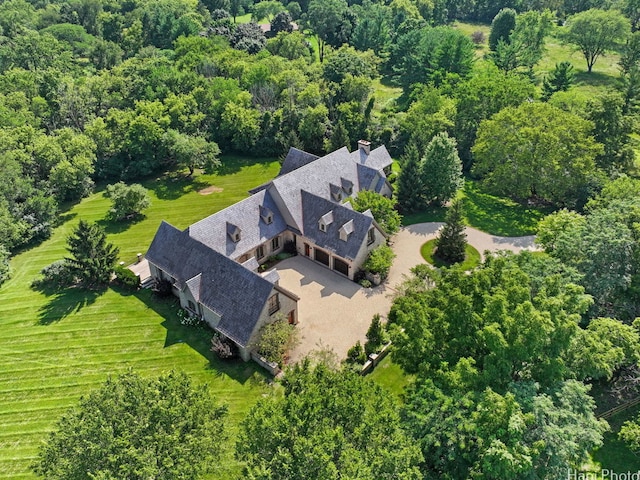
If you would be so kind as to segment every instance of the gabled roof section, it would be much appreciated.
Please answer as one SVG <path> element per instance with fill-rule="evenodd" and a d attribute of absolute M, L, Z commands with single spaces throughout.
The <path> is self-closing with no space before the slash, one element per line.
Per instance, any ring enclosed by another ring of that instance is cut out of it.
<path fill-rule="evenodd" d="M 341 186 L 341 178 L 351 181 L 355 185 L 359 185 L 358 178 L 357 166 L 347 148 L 344 147 L 295 170 L 289 174 L 280 176 L 273 180 L 269 189 L 274 197 L 279 198 L 289 211 L 290 226 L 304 233 L 302 227 L 303 219 L 301 197 L 301 189 L 327 200 L 331 200 L 331 191 L 329 185 Z M 354 195 L 358 190 L 354 188 Z"/>
<path fill-rule="evenodd" d="M 196 301 L 200 302 L 200 289 L 202 277 L 203 275 L 199 274 L 194 277 L 186 281 L 186 286 Z"/>
<path fill-rule="evenodd" d="M 373 223 L 373 219 L 370 217 L 305 191 L 301 191 L 301 196 L 304 219 L 303 223 L 305 235 L 313 241 L 318 247 L 328 250 L 341 257 L 351 260 L 355 259 L 362 245 L 366 240 L 368 231 Z M 329 211 L 333 211 L 333 221 L 324 232 L 319 229 L 319 220 Z M 346 240 L 341 240 L 340 231 L 343 227 L 351 231 Z"/>
<path fill-rule="evenodd" d="M 190 237 L 188 230 L 180 231 L 166 222 L 162 222 L 146 255 L 147 260 L 173 276 L 181 289 L 186 285 L 193 293 L 197 283 L 197 278 L 200 278 L 198 294 L 200 303 L 220 315 L 221 319 L 217 329 L 240 345 L 246 346 L 256 326 L 262 311 L 274 287 L 268 280 Z"/>
<path fill-rule="evenodd" d="M 342 187 L 332 183 L 330 183 L 329 186 L 330 191 L 331 195 L 331 198 L 333 201 L 340 202 L 342 199 L 343 194 Z"/>
<path fill-rule="evenodd" d="M 278 176 L 284 175 L 293 171 L 318 159 L 319 157 L 313 154 L 305 152 L 294 147 L 290 147 L 289 151 L 282 165 Z"/>
<path fill-rule="evenodd" d="M 391 165 L 393 161 L 388 152 L 385 146 L 381 146 L 371 151 L 367 156 L 363 149 L 359 148 L 351 154 L 353 158 L 357 163 L 374 169 L 379 171 Z"/>
<path fill-rule="evenodd" d="M 235 259 L 287 230 L 287 224 L 268 190 L 263 190 L 190 226 L 188 230 L 190 236 L 194 239 L 230 258 Z M 227 222 L 234 224 L 241 230 L 241 239 L 236 243 L 226 234 Z M 268 225 L 260 216 L 261 208 L 270 210 L 273 214 L 272 222 Z"/>

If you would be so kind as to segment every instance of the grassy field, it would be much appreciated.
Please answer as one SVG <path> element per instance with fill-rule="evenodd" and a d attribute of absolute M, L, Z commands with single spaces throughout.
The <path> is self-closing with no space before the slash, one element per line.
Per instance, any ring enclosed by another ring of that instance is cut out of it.
<path fill-rule="evenodd" d="M 238 424 L 255 400 L 269 389 L 265 375 L 252 363 L 235 362 L 221 364 L 209 351 L 209 333 L 181 326 L 176 318 L 177 304 L 172 301 L 157 301 L 147 290 L 136 294 L 127 294 L 114 289 L 98 292 L 68 291 L 48 296 L 30 289 L 29 285 L 41 268 L 65 255 L 66 238 L 80 218 L 102 223 L 109 233 L 109 239 L 120 247 L 122 260 L 130 262 L 137 252 L 145 252 L 162 218 L 181 228 L 247 196 L 247 190 L 276 175 L 279 163 L 271 160 L 245 162 L 238 158 L 225 158 L 226 167 L 219 175 L 201 176 L 191 179 L 178 176 L 150 180 L 144 183 L 151 191 L 153 204 L 142 221 L 134 224 L 113 224 L 104 220 L 109 202 L 98 192 L 69 209 L 63 216 L 64 220 L 49 240 L 16 256 L 12 262 L 13 278 L 0 288 L 0 479 L 34 478 L 28 468 L 36 456 L 38 447 L 61 414 L 84 394 L 100 385 L 108 376 L 131 369 L 143 375 L 149 376 L 176 369 L 190 373 L 196 382 L 209 384 L 214 395 L 229 406 L 230 417 L 228 423 L 232 435 Z M 240 465 L 232 458 L 233 443 L 223 446 L 223 457 L 213 478 L 227 479 L 239 472 Z M 222 191 L 201 196 L 197 191 L 213 184 Z"/>
<path fill-rule="evenodd" d="M 406 375 L 398 365 L 391 360 L 391 355 L 387 355 L 367 377 L 381 386 L 388 392 L 394 395 L 397 399 L 402 400 L 405 389 L 413 380 L 412 376 Z"/>
<path fill-rule="evenodd" d="M 433 253 L 436 246 L 436 239 L 432 239 L 422 245 L 421 250 L 421 255 L 428 263 L 437 267 L 450 267 L 452 265 L 440 259 Z M 480 263 L 481 256 L 477 249 L 467 243 L 465 250 L 465 259 L 462 263 L 453 265 L 456 268 L 466 271 L 477 267 Z"/>
<path fill-rule="evenodd" d="M 551 213 L 551 209 L 540 209 L 521 204 L 509 199 L 488 194 L 481 191 L 475 181 L 467 180 L 463 188 L 458 194 L 458 198 L 462 199 L 467 224 L 489 234 L 503 236 L 521 236 L 535 234 L 538 222 L 546 215 Z M 403 220 L 403 225 L 408 225 L 426 222 L 444 222 L 446 209 L 439 207 L 432 207 L 423 211 L 405 216 Z"/>

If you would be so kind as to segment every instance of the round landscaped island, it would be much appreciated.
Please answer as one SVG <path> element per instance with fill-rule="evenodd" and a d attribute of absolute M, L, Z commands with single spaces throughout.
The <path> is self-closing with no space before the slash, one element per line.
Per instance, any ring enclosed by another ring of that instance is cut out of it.
<path fill-rule="evenodd" d="M 464 270 L 469 270 L 479 265 L 481 260 L 480 252 L 468 243 L 465 248 L 465 260 L 460 263 L 450 263 L 438 257 L 436 250 L 436 238 L 428 241 L 421 246 L 421 254 L 425 261 L 436 267 L 452 267 L 460 268 Z"/>

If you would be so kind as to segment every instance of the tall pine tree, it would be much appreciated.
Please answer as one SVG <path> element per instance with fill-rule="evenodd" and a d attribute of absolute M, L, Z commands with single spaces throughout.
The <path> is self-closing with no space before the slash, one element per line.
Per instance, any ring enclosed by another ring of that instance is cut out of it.
<path fill-rule="evenodd" d="M 66 259 L 73 273 L 85 286 L 90 287 L 109 283 L 119 251 L 118 248 L 106 241 L 106 233 L 101 227 L 94 223 L 90 223 L 81 219 L 78 225 L 68 240 L 68 250 L 73 257 Z"/>
<path fill-rule="evenodd" d="M 462 202 L 459 200 L 454 200 L 447 212 L 445 223 L 436 241 L 436 255 L 443 260 L 449 263 L 456 263 L 464 261 L 465 257 L 465 250 L 467 243 L 463 215 Z"/>
<path fill-rule="evenodd" d="M 402 161 L 402 169 L 397 181 L 397 188 L 398 204 L 402 213 L 411 213 L 419 210 L 425 206 L 423 195 L 423 185 L 421 177 L 421 170 L 420 153 L 415 143 L 411 142 L 406 149 Z"/>

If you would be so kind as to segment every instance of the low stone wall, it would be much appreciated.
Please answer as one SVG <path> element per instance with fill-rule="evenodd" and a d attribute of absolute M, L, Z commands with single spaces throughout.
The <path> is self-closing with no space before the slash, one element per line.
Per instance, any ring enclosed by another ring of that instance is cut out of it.
<path fill-rule="evenodd" d="M 266 370 L 272 375 L 274 376 L 278 375 L 281 371 L 277 363 L 267 361 L 264 357 L 260 356 L 257 352 L 251 352 L 251 359 L 253 360 Z"/>
<path fill-rule="evenodd" d="M 384 345 L 379 353 L 370 354 L 368 360 L 364 364 L 360 372 L 363 376 L 368 374 L 372 372 L 375 367 L 377 366 L 380 361 L 387 356 L 390 350 L 392 344 L 390 341 L 388 344 Z"/>

